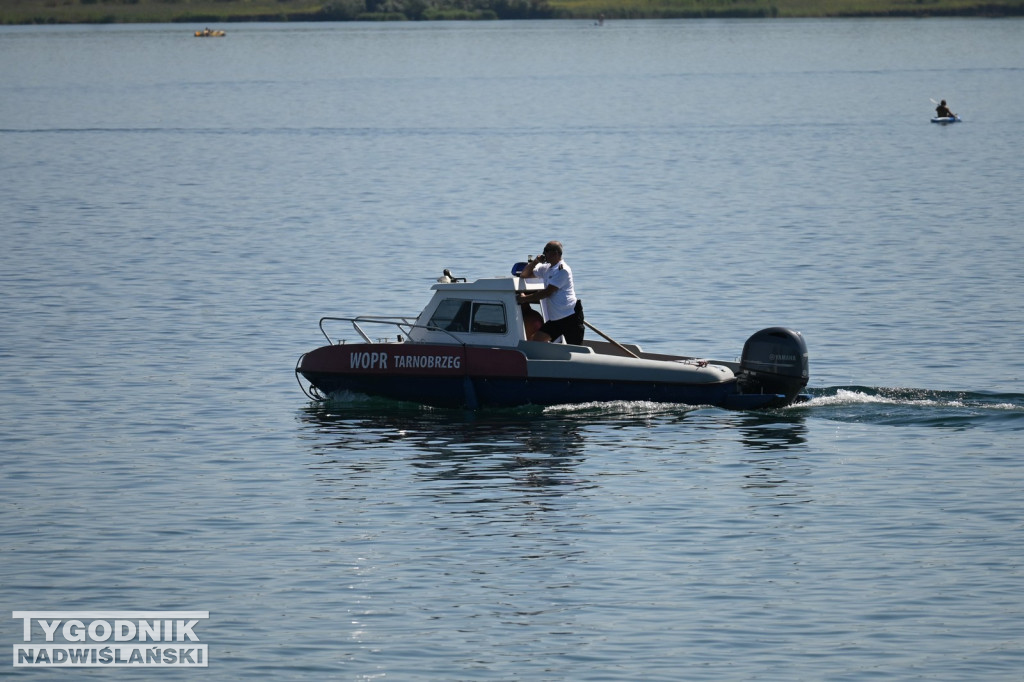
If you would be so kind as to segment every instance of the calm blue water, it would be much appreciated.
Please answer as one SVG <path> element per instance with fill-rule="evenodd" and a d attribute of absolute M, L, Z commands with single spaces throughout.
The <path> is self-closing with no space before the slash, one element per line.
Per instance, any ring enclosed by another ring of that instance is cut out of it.
<path fill-rule="evenodd" d="M 1024 665 L 1024 356 L 1024 245 L 1020 111 L 1024 110 L 1024 20 L 852 21 L 522 22 L 475 24 L 230 26 L 225 40 L 195 40 L 190 26 L 0 27 L 0 373 L 0 638 L 5 647 L 20 641 L 14 610 L 208 610 L 209 669 L 159 671 L 166 679 L 539 680 L 1017 680 Z M 762 415 L 649 404 L 604 404 L 470 414 L 358 399 L 317 406 L 304 398 L 291 371 L 299 354 L 320 344 L 320 315 L 416 314 L 443 267 L 470 278 L 499 275 L 549 239 L 562 239 L 592 324 L 647 349 L 735 359 L 750 332 L 779 324 L 802 330 L 811 350 L 811 403 Z M 946 98 L 964 124 L 932 126 L 932 99 Z M 71 672 L 24 671 L 0 660 L 0 674 L 69 678 Z M 156 673 L 118 670 L 119 679 L 146 679 Z"/>

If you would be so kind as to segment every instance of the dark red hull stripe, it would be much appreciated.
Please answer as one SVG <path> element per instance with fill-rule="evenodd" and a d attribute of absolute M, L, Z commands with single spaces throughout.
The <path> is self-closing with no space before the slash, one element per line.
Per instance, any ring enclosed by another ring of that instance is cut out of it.
<path fill-rule="evenodd" d="M 527 362 L 525 356 L 517 350 L 450 346 L 434 346 L 394 344 L 346 344 L 321 347 L 303 356 L 299 369 L 303 373 L 416 377 L 426 376 L 449 377 L 476 376 L 525 378 L 527 374 Z"/>

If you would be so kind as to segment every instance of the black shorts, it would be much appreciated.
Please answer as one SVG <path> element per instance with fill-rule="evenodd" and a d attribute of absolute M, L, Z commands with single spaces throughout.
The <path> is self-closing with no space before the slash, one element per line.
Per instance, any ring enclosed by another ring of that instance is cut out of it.
<path fill-rule="evenodd" d="M 566 342 L 575 345 L 582 344 L 585 329 L 582 302 L 577 300 L 574 314 L 557 320 L 549 320 L 543 324 L 540 330 L 549 335 L 553 341 L 560 337 L 564 336 Z"/>

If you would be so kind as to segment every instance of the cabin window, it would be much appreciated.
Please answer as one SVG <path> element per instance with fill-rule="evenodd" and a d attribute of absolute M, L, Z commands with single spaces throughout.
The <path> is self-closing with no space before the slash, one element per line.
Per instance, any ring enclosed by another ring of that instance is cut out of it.
<path fill-rule="evenodd" d="M 473 305 L 473 318 L 471 332 L 497 334 L 506 334 L 507 328 L 504 305 L 497 303 L 487 303 L 475 302 Z"/>
<path fill-rule="evenodd" d="M 427 326 L 452 332 L 467 332 L 497 334 L 505 334 L 507 330 L 507 323 L 504 305 L 500 303 L 478 302 L 462 299 L 446 299 L 440 302 Z"/>
<path fill-rule="evenodd" d="M 459 299 L 445 299 L 438 306 L 428 324 L 431 327 L 449 331 L 462 332 L 468 332 L 472 301 Z"/>

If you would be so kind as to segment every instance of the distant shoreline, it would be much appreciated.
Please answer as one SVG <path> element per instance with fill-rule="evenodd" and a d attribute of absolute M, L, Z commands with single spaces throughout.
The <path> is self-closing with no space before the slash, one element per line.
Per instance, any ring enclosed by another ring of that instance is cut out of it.
<path fill-rule="evenodd" d="M 850 18 L 1005 17 L 1024 16 L 1024 0 L 981 1 L 967 0 L 554 0 L 481 0 L 457 3 L 453 0 L 75 0 L 0 0 L 0 23 L 7 25 L 58 24 L 161 23 L 218 24 L 248 22 L 492 20 L 531 19 L 585 19 L 599 21 L 638 19 L 767 18 Z"/>

